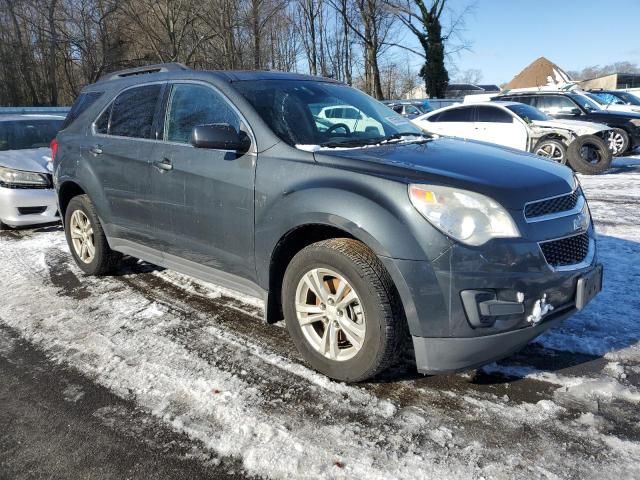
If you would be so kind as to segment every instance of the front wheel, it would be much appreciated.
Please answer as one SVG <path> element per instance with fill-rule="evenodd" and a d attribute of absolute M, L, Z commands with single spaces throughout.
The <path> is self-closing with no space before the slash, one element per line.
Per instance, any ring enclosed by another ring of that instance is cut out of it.
<path fill-rule="evenodd" d="M 332 239 L 313 244 L 300 251 L 292 260 L 285 273 L 282 292 L 282 300 L 287 328 L 296 346 L 306 361 L 316 370 L 336 380 L 354 382 L 365 380 L 376 375 L 392 365 L 398 360 L 406 333 L 406 322 L 391 278 L 376 255 L 362 243 L 351 239 Z"/>
<path fill-rule="evenodd" d="M 545 157 L 562 164 L 567 164 L 567 148 L 564 143 L 556 139 L 549 138 L 539 140 L 532 151 L 537 155 Z"/>
<path fill-rule="evenodd" d="M 612 154 L 607 145 L 602 139 L 594 135 L 585 135 L 575 139 L 569 146 L 567 155 L 569 165 L 577 172 L 585 174 L 599 174 L 605 172 L 610 166 L 612 159 Z"/>
<path fill-rule="evenodd" d="M 66 238 L 74 260 L 81 270 L 90 275 L 102 275 L 112 272 L 118 265 L 121 258 L 121 254 L 110 249 L 96 211 L 93 204 L 87 195 L 80 195 L 71 199 L 67 207 L 64 221 Z"/>
<path fill-rule="evenodd" d="M 626 153 L 629 148 L 630 144 L 630 139 L 628 134 L 624 130 L 617 128 L 612 128 L 606 136 L 606 139 L 610 150 L 614 156 L 620 156 Z"/>

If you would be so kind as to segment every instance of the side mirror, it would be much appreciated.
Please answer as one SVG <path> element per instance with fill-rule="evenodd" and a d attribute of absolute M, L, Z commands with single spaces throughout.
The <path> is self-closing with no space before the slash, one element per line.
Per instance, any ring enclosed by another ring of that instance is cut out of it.
<path fill-rule="evenodd" d="M 228 124 L 206 124 L 204 125 L 196 125 L 192 130 L 190 142 L 194 147 L 199 148 L 215 149 L 237 151 L 247 151 L 250 144 L 249 138 L 243 133 L 239 133 L 235 128 Z"/>
<path fill-rule="evenodd" d="M 576 108 L 572 108 L 569 113 L 572 115 L 578 116 L 582 114 L 582 112 L 579 108 L 575 107 Z"/>

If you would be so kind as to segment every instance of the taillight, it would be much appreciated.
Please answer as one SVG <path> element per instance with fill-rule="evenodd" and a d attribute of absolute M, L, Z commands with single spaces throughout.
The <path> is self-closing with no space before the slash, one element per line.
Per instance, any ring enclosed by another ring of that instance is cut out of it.
<path fill-rule="evenodd" d="M 51 161 L 53 162 L 55 159 L 57 153 L 58 147 L 58 141 L 55 137 L 50 143 L 51 152 Z"/>

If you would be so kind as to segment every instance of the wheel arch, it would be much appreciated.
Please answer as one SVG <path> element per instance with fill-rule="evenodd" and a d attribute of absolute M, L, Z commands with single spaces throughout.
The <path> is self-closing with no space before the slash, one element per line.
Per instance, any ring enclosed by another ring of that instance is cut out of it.
<path fill-rule="evenodd" d="M 58 204 L 61 218 L 62 218 L 64 224 L 64 219 L 66 214 L 66 210 L 71 199 L 76 196 L 86 194 L 86 191 L 76 182 L 71 180 L 67 180 L 60 184 L 58 188 Z"/>

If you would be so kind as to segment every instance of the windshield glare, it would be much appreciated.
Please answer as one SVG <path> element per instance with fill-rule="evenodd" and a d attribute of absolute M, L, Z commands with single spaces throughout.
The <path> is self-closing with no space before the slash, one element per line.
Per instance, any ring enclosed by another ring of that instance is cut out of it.
<path fill-rule="evenodd" d="M 351 146 L 369 144 L 384 140 L 388 137 L 401 134 L 414 135 L 423 135 L 420 130 L 391 109 L 358 90 L 343 85 L 326 82 L 298 80 L 276 81 L 241 81 L 233 85 L 251 104 L 261 117 L 280 138 L 290 145 L 316 145 L 335 146 L 341 143 Z"/>
<path fill-rule="evenodd" d="M 540 121 L 549 120 L 549 117 L 541 111 L 536 108 L 529 105 L 523 104 L 518 105 L 508 105 L 507 108 L 513 112 L 525 121 Z"/>
<path fill-rule="evenodd" d="M 584 95 L 571 95 L 571 98 L 586 110 L 591 111 L 601 110 L 600 106 L 588 97 Z"/>

